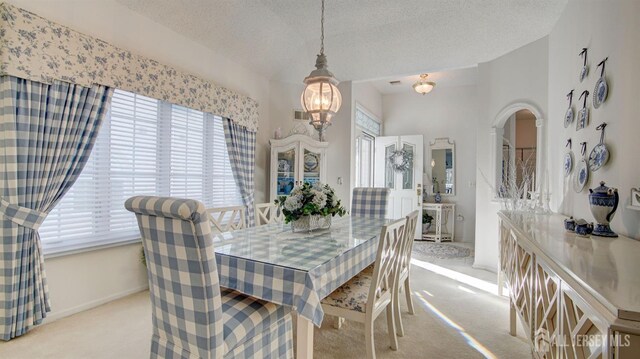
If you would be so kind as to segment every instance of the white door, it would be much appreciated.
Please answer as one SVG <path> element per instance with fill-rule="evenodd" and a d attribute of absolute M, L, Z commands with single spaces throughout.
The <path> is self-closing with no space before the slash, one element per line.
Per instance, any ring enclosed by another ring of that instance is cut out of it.
<path fill-rule="evenodd" d="M 412 211 L 417 210 L 421 212 L 422 202 L 423 158 L 423 135 L 410 135 L 408 136 L 383 136 L 375 138 L 375 170 L 374 181 L 375 187 L 385 187 L 391 189 L 389 205 L 387 210 L 388 218 L 397 219 L 407 215 Z M 396 165 L 402 164 L 404 158 L 407 164 L 407 170 L 396 170 L 391 162 L 393 153 L 397 153 L 394 157 Z M 415 238 L 421 238 L 422 229 L 421 214 L 416 229 Z M 404 156 L 399 155 L 399 151 L 404 151 Z"/>

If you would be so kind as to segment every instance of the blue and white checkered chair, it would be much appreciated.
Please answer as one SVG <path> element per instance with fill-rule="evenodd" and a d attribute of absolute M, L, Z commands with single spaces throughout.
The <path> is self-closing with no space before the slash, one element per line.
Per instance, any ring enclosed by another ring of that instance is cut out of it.
<path fill-rule="evenodd" d="M 126 209 L 136 214 L 142 238 L 147 263 L 152 311 L 153 333 L 151 344 L 151 358 L 293 358 L 293 334 L 291 313 L 287 308 L 230 290 L 220 288 L 210 223 L 204 205 L 198 201 L 168 198 L 138 196 L 128 199 L 125 204 Z"/>
<path fill-rule="evenodd" d="M 359 187 L 353 189 L 353 192 L 351 208 L 351 215 L 356 217 L 379 218 L 386 218 L 388 201 L 390 190 L 387 188 L 367 188 Z"/>

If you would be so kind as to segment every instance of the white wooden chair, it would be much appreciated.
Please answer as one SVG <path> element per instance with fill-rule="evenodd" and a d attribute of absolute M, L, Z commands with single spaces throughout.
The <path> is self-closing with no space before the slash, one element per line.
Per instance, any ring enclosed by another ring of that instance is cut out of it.
<path fill-rule="evenodd" d="M 394 290 L 394 299 L 393 301 L 394 315 L 396 323 L 396 334 L 401 337 L 404 336 L 404 332 L 400 310 L 400 291 L 404 288 L 409 313 L 413 315 L 415 313 L 411 295 L 411 291 L 409 279 L 410 275 L 410 265 L 415 230 L 420 212 L 417 210 L 412 212 L 406 217 L 407 223 L 403 243 L 401 247 L 401 254 L 399 259 L 396 283 L 396 287 Z"/>
<path fill-rule="evenodd" d="M 262 203 L 254 205 L 256 226 L 273 223 L 280 223 L 283 221 L 284 217 L 281 210 L 273 203 Z"/>
<path fill-rule="evenodd" d="M 245 208 L 244 206 L 231 206 L 227 207 L 208 208 L 206 211 L 209 217 L 209 221 L 212 227 L 212 230 L 217 231 L 222 233 L 245 228 L 246 227 Z"/>
<path fill-rule="evenodd" d="M 376 260 L 373 266 L 368 267 L 321 301 L 325 314 L 365 323 L 365 338 L 367 358 L 375 359 L 374 337 L 374 320 L 386 309 L 389 340 L 391 349 L 397 351 L 397 342 L 392 302 L 398 264 L 400 258 L 401 246 L 405 235 L 406 217 L 383 227 L 381 231 Z"/>

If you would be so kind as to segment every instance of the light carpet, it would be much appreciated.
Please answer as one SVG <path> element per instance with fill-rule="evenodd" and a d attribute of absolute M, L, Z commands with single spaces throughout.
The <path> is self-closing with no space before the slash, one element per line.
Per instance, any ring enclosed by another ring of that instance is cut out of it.
<path fill-rule="evenodd" d="M 375 340 L 377 358 L 531 358 L 530 348 L 520 330 L 518 338 L 508 335 L 508 300 L 491 293 L 495 291 L 495 274 L 471 268 L 472 258 L 427 260 L 417 254 L 413 262 L 411 277 L 417 314 L 412 316 L 407 313 L 404 300 L 402 317 L 406 333 L 404 337 L 398 338 L 399 351 L 392 351 L 389 347 L 384 314 L 376 320 Z M 151 311 L 147 292 L 145 291 L 104 305 L 36 328 L 26 335 L 0 345 L 0 358 L 148 358 L 151 332 Z M 363 358 L 365 352 L 363 325 L 347 321 L 340 330 L 333 328 L 333 318 L 327 318 L 320 329 L 315 330 L 314 357 L 319 359 L 340 358 Z"/>

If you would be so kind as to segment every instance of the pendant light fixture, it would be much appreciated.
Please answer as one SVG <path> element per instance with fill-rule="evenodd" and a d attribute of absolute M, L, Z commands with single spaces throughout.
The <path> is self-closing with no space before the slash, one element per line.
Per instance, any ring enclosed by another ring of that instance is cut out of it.
<path fill-rule="evenodd" d="M 324 132 L 327 127 L 331 125 L 332 118 L 340 109 L 342 100 L 340 92 L 337 87 L 339 82 L 327 68 L 327 59 L 324 53 L 324 11 L 325 7 L 324 0 L 322 0 L 321 21 L 321 49 L 316 60 L 316 69 L 311 72 L 304 80 L 305 88 L 301 96 L 301 103 L 305 111 L 309 114 L 310 120 L 310 124 L 318 131 L 319 135 L 320 141 L 324 141 Z"/>
<path fill-rule="evenodd" d="M 414 90 L 419 93 L 423 95 L 424 95 L 432 91 L 436 84 L 434 84 L 436 83 L 431 81 L 427 81 L 427 78 L 428 74 L 421 74 L 419 79 L 413 86 Z"/>

